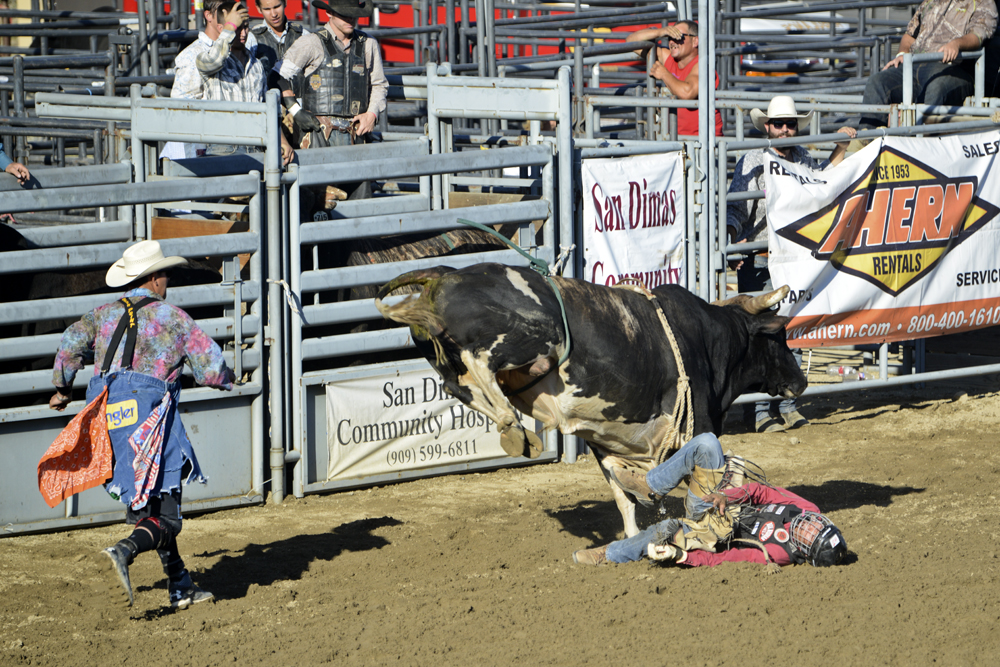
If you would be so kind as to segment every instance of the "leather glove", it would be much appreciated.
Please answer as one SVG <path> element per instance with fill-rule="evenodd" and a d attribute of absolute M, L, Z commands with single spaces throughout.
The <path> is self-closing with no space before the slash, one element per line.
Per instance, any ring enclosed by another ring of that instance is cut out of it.
<path fill-rule="evenodd" d="M 295 113 L 293 113 L 293 119 L 297 127 L 304 132 L 320 132 L 323 128 L 321 124 L 313 114 L 301 108 Z"/>
<path fill-rule="evenodd" d="M 318 132 L 322 131 L 322 125 L 313 114 L 305 110 L 296 102 L 294 97 L 283 97 L 282 101 L 288 112 L 292 117 L 295 124 L 302 132 Z"/>

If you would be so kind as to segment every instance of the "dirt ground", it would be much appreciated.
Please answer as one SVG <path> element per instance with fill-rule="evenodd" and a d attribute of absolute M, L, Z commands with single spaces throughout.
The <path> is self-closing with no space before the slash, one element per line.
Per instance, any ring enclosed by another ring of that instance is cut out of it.
<path fill-rule="evenodd" d="M 639 563 L 591 567 L 572 564 L 571 552 L 622 537 L 620 517 L 593 459 L 439 478 L 188 517 L 179 544 L 197 583 L 215 593 L 218 601 L 171 613 L 159 560 L 146 553 L 131 567 L 137 605 L 125 608 L 100 549 L 128 534 L 124 525 L 0 539 L 0 665 L 315 665 L 333 663 L 352 665 L 996 665 L 1000 660 L 1000 523 L 996 513 L 1000 458 L 996 442 L 1000 423 L 1000 382 L 995 378 L 810 400 L 801 408 L 813 424 L 790 433 L 747 434 L 731 416 L 723 444 L 763 466 L 772 481 L 817 502 L 842 529 L 852 553 L 846 565 L 825 569 L 797 565 L 768 576 L 761 565 L 738 564 L 696 570 Z M 668 511 L 681 514 L 680 494 L 668 501 Z M 656 520 L 652 512 L 639 514 L 642 524 Z"/>

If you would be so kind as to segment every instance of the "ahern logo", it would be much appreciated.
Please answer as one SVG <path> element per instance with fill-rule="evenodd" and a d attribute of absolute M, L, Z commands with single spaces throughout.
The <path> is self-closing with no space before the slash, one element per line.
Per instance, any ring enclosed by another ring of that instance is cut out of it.
<path fill-rule="evenodd" d="M 862 176 L 830 205 L 779 230 L 778 234 L 811 250 L 814 258 L 830 261 L 837 270 L 862 278 L 894 296 L 906 289 L 957 245 L 965 240 L 997 215 L 1000 208 L 977 197 L 978 180 L 975 176 L 948 177 L 907 155 L 886 146 Z"/>

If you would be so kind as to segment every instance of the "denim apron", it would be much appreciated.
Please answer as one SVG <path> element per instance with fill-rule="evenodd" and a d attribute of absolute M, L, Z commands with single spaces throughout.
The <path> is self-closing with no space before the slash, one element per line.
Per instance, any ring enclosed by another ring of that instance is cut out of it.
<path fill-rule="evenodd" d="M 182 483 L 206 481 L 195 456 L 192 445 L 180 420 L 177 408 L 180 390 L 180 382 L 169 384 L 155 377 L 131 370 L 136 328 L 134 311 L 152 300 L 139 303 L 136 309 L 128 302 L 119 330 L 127 330 L 125 353 L 122 359 L 122 370 L 107 373 L 118 346 L 119 334 L 118 330 L 108 349 L 102 372 L 91 379 L 88 385 L 87 396 L 88 403 L 108 387 L 106 416 L 114 457 L 112 479 L 104 485 L 108 494 L 129 506 L 137 493 L 133 464 L 135 453 L 128 439 L 161 402 L 167 393 L 171 394 L 170 408 L 165 417 L 164 438 L 159 475 L 150 492 L 150 498 L 179 489 Z"/>

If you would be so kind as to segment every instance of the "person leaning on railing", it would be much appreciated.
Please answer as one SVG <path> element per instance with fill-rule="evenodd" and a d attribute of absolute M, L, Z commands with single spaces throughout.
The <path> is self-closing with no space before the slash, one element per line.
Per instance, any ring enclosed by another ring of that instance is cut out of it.
<path fill-rule="evenodd" d="M 217 21 L 222 30 L 209 49 L 198 54 L 195 59 L 195 65 L 203 81 L 204 99 L 209 100 L 262 103 L 267 89 L 267 76 L 264 66 L 246 46 L 249 36 L 248 11 L 242 3 L 230 0 L 217 9 Z M 211 155 L 229 155 L 246 151 L 245 147 L 230 145 L 215 144 L 208 147 L 207 153 Z M 287 165 L 294 156 L 294 151 L 282 134 L 280 135 L 283 162 Z"/>
<path fill-rule="evenodd" d="M 14 161 L 9 158 L 0 144 L 0 167 L 3 171 L 12 175 L 17 178 L 21 186 L 30 178 L 30 174 L 28 170 L 23 164 Z"/>
<path fill-rule="evenodd" d="M 682 100 L 697 100 L 699 95 L 698 22 L 684 20 L 663 28 L 645 28 L 632 33 L 626 38 L 626 42 L 651 41 L 656 43 L 656 60 L 648 71 L 649 75 L 662 82 L 667 90 L 675 97 Z M 677 134 L 684 136 L 697 136 L 699 132 L 698 109 L 677 109 Z M 721 113 L 716 109 L 715 120 L 715 135 L 721 137 L 723 129 Z M 649 49 L 640 49 L 635 52 L 646 58 Z M 719 78 L 716 74 L 714 87 L 718 88 Z"/>
<path fill-rule="evenodd" d="M 959 52 L 977 50 L 993 35 L 997 25 L 998 14 L 994 0 L 924 0 L 908 24 L 899 48 L 899 54 L 910 53 L 916 54 L 941 52 L 942 62 L 913 63 L 914 102 L 930 105 L 961 105 L 966 97 L 974 93 L 974 77 L 957 59 Z M 903 102 L 903 55 L 898 55 L 881 70 L 869 78 L 863 98 L 863 104 L 879 105 L 896 104 Z M 862 114 L 859 127 L 864 130 L 887 125 L 887 115 Z"/>

